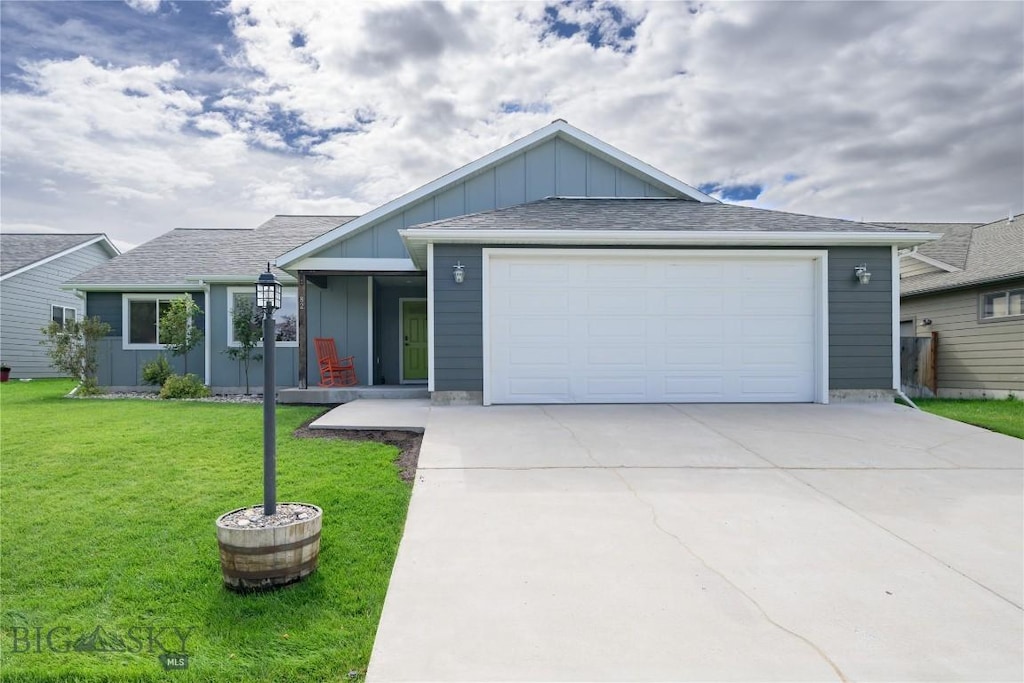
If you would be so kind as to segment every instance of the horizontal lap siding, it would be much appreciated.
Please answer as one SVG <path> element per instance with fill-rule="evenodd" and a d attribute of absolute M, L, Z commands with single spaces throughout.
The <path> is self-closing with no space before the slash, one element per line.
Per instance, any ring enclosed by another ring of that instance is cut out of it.
<path fill-rule="evenodd" d="M 829 249 L 829 389 L 888 389 L 892 387 L 892 347 L 891 250 L 887 247 L 837 247 Z M 439 391 L 458 390 L 481 391 L 483 386 L 482 343 L 482 247 L 470 245 L 434 245 L 434 371 L 435 389 Z M 873 277 L 868 285 L 861 285 L 854 277 L 854 267 L 866 262 Z M 462 285 L 455 285 L 450 269 L 458 260 L 466 266 L 466 279 Z"/>
<path fill-rule="evenodd" d="M 436 391 L 483 391 L 482 338 L 483 323 L 482 312 L 482 250 L 480 246 L 464 245 L 436 245 L 434 249 L 433 271 L 429 276 L 434 278 L 434 387 Z M 460 261 L 465 267 L 465 281 L 456 285 L 452 276 L 452 267 Z"/>
<path fill-rule="evenodd" d="M 829 388 L 834 390 L 857 389 L 891 389 L 893 382 L 892 317 L 892 282 L 891 251 L 890 247 L 836 247 L 829 249 L 828 295 L 829 299 Z M 855 267 L 865 263 L 873 277 L 867 285 L 860 284 L 854 274 Z"/>
<path fill-rule="evenodd" d="M 978 321 L 979 298 L 982 293 L 1024 287 L 1024 279 L 1006 284 L 960 291 L 905 298 L 901 301 L 901 320 L 914 320 L 918 335 L 927 337 L 932 331 L 938 333 L 937 378 L 939 389 L 991 390 L 1024 391 L 1024 319 L 982 323 Z M 933 320 L 930 327 L 923 324 L 925 318 Z"/>
<path fill-rule="evenodd" d="M 73 292 L 60 289 L 63 284 L 83 272 L 109 260 L 107 253 L 99 244 L 93 244 L 4 280 L 0 287 L 0 358 L 12 367 L 11 376 L 15 378 L 38 378 L 59 376 L 58 372 L 52 368 L 46 347 L 39 343 L 45 338 L 41 330 L 51 322 L 51 306 L 56 305 L 75 309 L 79 317 L 85 312 L 85 302 Z"/>

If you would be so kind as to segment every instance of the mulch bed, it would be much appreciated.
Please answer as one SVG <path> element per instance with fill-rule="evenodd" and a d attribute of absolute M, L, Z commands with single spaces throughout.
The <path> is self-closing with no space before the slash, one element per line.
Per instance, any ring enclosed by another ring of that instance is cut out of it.
<path fill-rule="evenodd" d="M 320 438 L 362 441 L 370 441 L 395 446 L 401 451 L 395 462 L 399 467 L 401 479 L 409 484 L 414 481 L 418 464 L 418 459 L 423 434 L 414 432 L 395 430 L 368 430 L 324 429 L 312 428 L 307 426 L 321 415 L 317 415 L 306 422 L 294 431 L 293 436 L 300 438 Z"/>

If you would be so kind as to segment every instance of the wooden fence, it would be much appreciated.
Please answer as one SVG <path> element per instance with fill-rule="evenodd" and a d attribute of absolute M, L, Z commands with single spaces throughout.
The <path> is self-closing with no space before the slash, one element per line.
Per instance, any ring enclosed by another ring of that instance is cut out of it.
<path fill-rule="evenodd" d="M 901 382 L 903 391 L 911 397 L 930 397 L 935 396 L 937 389 L 936 359 L 938 344 L 938 333 L 932 332 L 930 337 L 900 337 Z"/>

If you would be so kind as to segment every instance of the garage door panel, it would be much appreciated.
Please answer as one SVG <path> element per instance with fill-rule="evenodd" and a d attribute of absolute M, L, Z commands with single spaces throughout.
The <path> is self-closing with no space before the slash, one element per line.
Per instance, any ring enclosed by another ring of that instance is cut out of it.
<path fill-rule="evenodd" d="M 570 380 L 566 377 L 523 377 L 510 379 L 508 383 L 510 402 L 517 402 L 514 400 L 519 398 L 519 402 L 547 402 L 549 398 L 561 398 L 564 403 L 570 396 Z"/>
<path fill-rule="evenodd" d="M 680 370 L 710 366 L 717 367 L 723 366 L 725 362 L 725 349 L 719 345 L 692 345 L 686 348 L 678 347 L 671 347 L 664 349 L 664 366 L 670 370 Z"/>
<path fill-rule="evenodd" d="M 763 344 L 756 346 L 743 346 L 738 349 L 741 363 L 745 365 L 758 364 L 771 367 L 786 366 L 796 368 L 802 368 L 805 364 L 807 357 L 813 353 L 813 344 L 790 345 L 772 344 Z"/>
<path fill-rule="evenodd" d="M 562 346 L 546 345 L 526 345 L 510 349 L 507 357 L 509 363 L 516 366 L 553 365 L 558 365 L 568 368 L 570 361 L 570 350 Z"/>
<path fill-rule="evenodd" d="M 633 315 L 642 314 L 647 311 L 648 296 L 641 290 L 628 291 L 614 290 L 586 292 L 586 303 L 585 310 L 590 313 L 597 314 L 620 314 Z"/>
<path fill-rule="evenodd" d="M 809 311 L 813 310 L 814 297 L 812 292 L 797 290 L 788 288 L 778 291 L 739 292 L 737 299 L 737 312 L 745 316 L 775 317 L 779 315 L 809 315 Z"/>
<path fill-rule="evenodd" d="M 508 281 L 522 283 L 538 283 L 557 284 L 570 282 L 570 273 L 567 265 L 555 262 L 545 263 L 535 263 L 509 262 L 505 267 L 505 272 L 497 275 L 502 276 Z"/>
<path fill-rule="evenodd" d="M 719 263 L 697 263 L 689 262 L 685 264 L 667 263 L 655 268 L 659 273 L 661 282 L 666 286 L 672 287 L 679 286 L 700 289 L 707 287 L 709 282 L 716 282 L 724 280 L 724 266 Z"/>
<path fill-rule="evenodd" d="M 810 287 L 813 283 L 813 271 L 806 267 L 807 262 L 791 261 L 749 261 L 737 265 L 737 275 L 734 281 L 744 288 L 751 288 L 755 287 L 762 290 L 775 289 L 786 289 L 796 285 L 800 287 Z"/>
<path fill-rule="evenodd" d="M 671 318 L 664 320 L 665 339 L 667 343 L 678 345 L 686 345 L 693 342 L 714 342 L 723 345 L 726 341 L 726 333 L 727 321 L 720 317 L 700 316 L 694 315 L 684 319 L 678 318 Z"/>
<path fill-rule="evenodd" d="M 694 289 L 688 290 L 673 289 L 665 292 L 663 311 L 668 314 L 685 315 L 708 313 L 719 314 L 726 307 L 725 295 L 721 292 Z"/>
<path fill-rule="evenodd" d="M 588 365 L 600 367 L 612 366 L 625 369 L 630 368 L 642 370 L 646 368 L 648 360 L 647 348 L 641 347 L 619 345 L 617 346 L 608 346 L 592 347 L 585 350 L 585 357 Z"/>
<path fill-rule="evenodd" d="M 817 267 L 813 259 L 719 255 L 696 258 L 676 253 L 608 254 L 560 250 L 547 254 L 517 252 L 491 255 L 487 289 L 489 336 L 489 400 L 498 403 L 707 402 L 810 401 L 815 398 L 817 345 Z"/>
<path fill-rule="evenodd" d="M 590 263 L 585 266 L 585 272 L 586 280 L 591 283 L 614 282 L 624 285 L 633 284 L 645 285 L 647 278 L 647 269 L 645 265 L 640 263 L 633 264 L 611 263 Z"/>
<path fill-rule="evenodd" d="M 810 323 L 812 319 L 807 316 L 791 316 L 781 315 L 772 317 L 766 316 L 739 320 L 739 334 L 743 336 L 745 341 L 755 345 L 759 343 L 781 340 L 789 342 L 804 343 L 814 340 L 814 331 Z"/>
<path fill-rule="evenodd" d="M 638 318 L 625 321 L 619 317 L 586 317 L 583 321 L 588 336 L 595 339 L 617 338 L 628 339 L 641 343 L 646 339 L 649 319 L 643 318 Z"/>
<path fill-rule="evenodd" d="M 670 376 L 665 378 L 664 384 L 665 388 L 664 393 L 665 400 L 678 402 L 711 401 L 718 399 L 724 395 L 724 378 L 718 375 L 691 375 L 689 376 Z"/>
<path fill-rule="evenodd" d="M 518 316 L 506 320 L 499 323 L 499 333 L 513 341 L 520 342 L 533 342 L 563 343 L 569 340 L 569 319 L 564 317 Z"/>
<path fill-rule="evenodd" d="M 588 377 L 583 380 L 585 388 L 574 397 L 593 399 L 606 398 L 615 402 L 621 402 L 630 400 L 643 401 L 648 394 L 647 389 L 647 382 L 643 376 L 612 377 L 599 377 Z"/>
<path fill-rule="evenodd" d="M 498 293 L 494 300 L 494 311 L 498 313 L 507 313 L 523 311 L 530 311 L 536 314 L 554 314 L 565 315 L 570 312 L 570 296 L 566 293 L 535 290 L 533 291 L 511 291 Z"/>

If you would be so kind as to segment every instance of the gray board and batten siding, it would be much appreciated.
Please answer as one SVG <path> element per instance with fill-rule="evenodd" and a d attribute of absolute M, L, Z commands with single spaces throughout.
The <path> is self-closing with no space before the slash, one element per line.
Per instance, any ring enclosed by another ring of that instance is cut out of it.
<path fill-rule="evenodd" d="M 61 376 L 52 366 L 45 346 L 39 343 L 45 338 L 41 331 L 52 319 L 51 307 L 55 305 L 75 309 L 77 316 L 83 316 L 87 310 L 84 301 L 73 292 L 60 289 L 62 285 L 73 277 L 111 259 L 110 255 L 101 243 L 94 243 L 55 259 L 6 278 L 0 286 L 0 328 L 2 332 L 1 359 L 11 367 L 11 378 L 40 378 Z"/>
<path fill-rule="evenodd" d="M 828 247 L 829 390 L 887 390 L 892 388 L 893 378 L 891 252 L 890 247 Z M 456 391 L 479 392 L 483 390 L 483 372 L 482 245 L 434 244 L 434 391 Z M 859 263 L 869 263 L 872 276 L 869 285 L 860 285 L 851 274 Z M 451 276 L 451 265 L 460 261 L 465 267 L 465 281 L 458 286 Z"/>
<path fill-rule="evenodd" d="M 513 155 L 500 163 L 464 180 L 437 194 L 429 196 L 396 214 L 370 225 L 332 245 L 322 248 L 310 256 L 329 258 L 408 258 L 408 253 L 397 231 L 412 226 L 462 215 L 502 208 L 555 196 L 590 197 L 677 197 L 677 193 L 646 181 L 625 167 L 585 150 L 566 140 L 557 137 Z"/>

